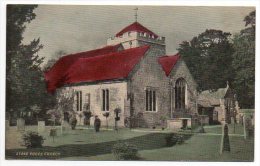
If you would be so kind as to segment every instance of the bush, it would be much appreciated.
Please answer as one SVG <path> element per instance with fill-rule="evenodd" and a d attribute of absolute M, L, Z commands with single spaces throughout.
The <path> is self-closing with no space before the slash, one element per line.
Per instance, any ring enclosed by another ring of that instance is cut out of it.
<path fill-rule="evenodd" d="M 25 146 L 27 148 L 41 148 L 44 141 L 44 138 L 36 132 L 28 131 L 30 132 L 25 133 L 22 138 L 23 142 L 22 146 Z"/>
<path fill-rule="evenodd" d="M 138 150 L 136 146 L 132 144 L 126 143 L 118 143 L 113 146 L 112 151 L 113 155 L 115 156 L 117 160 L 137 160 L 138 158 L 137 153 L 138 155 Z"/>
<path fill-rule="evenodd" d="M 70 119 L 70 123 L 72 131 L 73 130 L 75 130 L 77 122 L 77 120 L 75 116 L 72 116 Z"/>
<path fill-rule="evenodd" d="M 199 133 L 205 133 L 204 127 L 202 126 L 198 126 L 197 129 L 194 130 L 194 132 Z"/>
<path fill-rule="evenodd" d="M 184 143 L 184 139 L 183 135 L 181 135 L 172 133 L 170 134 L 169 134 L 165 136 L 166 146 L 170 147 L 177 144 L 181 144 Z"/>
<path fill-rule="evenodd" d="M 175 143 L 180 144 L 184 143 L 184 139 L 183 135 L 177 135 L 177 142 Z"/>

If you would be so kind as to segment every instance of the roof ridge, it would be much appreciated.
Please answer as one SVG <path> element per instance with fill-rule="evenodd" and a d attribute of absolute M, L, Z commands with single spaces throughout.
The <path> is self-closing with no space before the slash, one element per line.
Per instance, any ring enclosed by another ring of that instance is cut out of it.
<path fill-rule="evenodd" d="M 122 50 L 115 52 L 111 52 L 103 54 L 101 54 L 97 56 L 83 57 L 78 58 L 77 60 L 81 59 L 85 59 L 100 58 L 106 56 L 112 55 L 119 54 L 123 52 L 126 52 L 138 49 L 145 48 L 145 47 L 149 48 L 151 46 L 147 45 L 143 45 L 143 46 L 136 47 Z"/>
<path fill-rule="evenodd" d="M 158 35 L 144 26 L 138 22 L 136 21 L 129 25 L 124 28 L 115 35 L 117 37 L 122 35 L 126 32 L 133 31 L 139 31 L 149 33 L 153 35 L 154 35 L 157 39 Z"/>
<path fill-rule="evenodd" d="M 62 58 L 63 58 L 76 55 L 77 54 L 81 54 L 88 53 L 94 51 L 102 50 L 108 48 L 118 47 L 122 44 L 118 44 L 114 45 L 108 45 L 103 47 L 90 50 L 79 52 L 77 52 L 69 54 L 66 55 L 61 57 Z"/>
<path fill-rule="evenodd" d="M 120 78 L 124 78 L 128 77 L 129 74 L 140 61 L 141 59 L 146 53 L 150 46 L 148 45 L 138 47 L 134 48 L 125 50 L 118 52 L 110 53 L 109 56 L 104 55 L 87 58 L 78 58 L 66 71 L 64 82 L 66 84 L 70 84 L 82 82 L 91 82 L 99 80 L 111 80 Z M 116 57 L 117 58 L 112 58 L 112 56 Z"/>

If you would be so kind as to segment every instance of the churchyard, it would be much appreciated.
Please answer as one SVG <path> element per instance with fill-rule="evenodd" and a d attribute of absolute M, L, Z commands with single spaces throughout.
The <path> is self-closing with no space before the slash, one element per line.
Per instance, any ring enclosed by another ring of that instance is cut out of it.
<path fill-rule="evenodd" d="M 49 136 L 51 127 L 50 126 L 40 127 L 40 129 L 36 126 L 26 126 L 24 131 L 17 131 L 17 128 L 13 126 L 8 128 L 6 132 L 6 159 L 46 159 L 69 160 L 117 160 L 111 151 L 114 145 L 119 142 L 126 142 L 136 146 L 138 150 L 138 160 L 148 160 L 185 161 L 254 161 L 254 139 L 250 138 L 244 139 L 243 126 L 240 124 L 236 124 L 234 133 L 234 125 L 230 124 L 229 127 L 230 152 L 224 152 L 220 154 L 220 149 L 222 133 L 222 125 L 210 126 L 204 126 L 205 133 L 197 133 L 189 131 L 175 132 L 184 135 L 184 143 L 168 146 L 166 144 L 166 136 L 174 131 L 157 129 L 144 129 L 140 128 L 134 129 L 123 128 L 116 131 L 111 128 L 107 129 L 102 127 L 100 132 L 96 133 L 93 128 L 77 126 L 76 130 L 69 129 L 61 131 L 57 125 L 57 136 L 53 137 Z M 27 149 L 21 145 L 22 140 L 21 138 L 23 133 L 28 131 L 36 131 L 45 138 L 42 148 L 33 148 Z"/>

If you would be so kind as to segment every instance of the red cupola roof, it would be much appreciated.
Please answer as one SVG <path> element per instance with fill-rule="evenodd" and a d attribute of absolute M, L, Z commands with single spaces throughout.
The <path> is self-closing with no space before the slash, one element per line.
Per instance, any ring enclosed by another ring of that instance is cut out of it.
<path fill-rule="evenodd" d="M 158 35 L 148 29 L 139 23 L 137 22 L 135 22 L 126 27 L 116 34 L 116 37 L 122 36 L 124 33 L 134 31 L 134 32 L 138 32 L 147 33 L 149 35 L 153 35 L 156 39 L 158 36 Z"/>

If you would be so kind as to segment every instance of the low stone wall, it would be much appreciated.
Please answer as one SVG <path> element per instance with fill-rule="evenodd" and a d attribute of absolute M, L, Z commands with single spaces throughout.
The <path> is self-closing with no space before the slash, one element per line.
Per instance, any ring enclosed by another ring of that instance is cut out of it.
<path fill-rule="evenodd" d="M 183 121 L 186 120 L 187 120 L 187 128 L 191 128 L 192 126 L 192 119 L 190 118 L 185 119 L 187 118 L 179 118 L 177 119 L 173 119 L 167 120 L 167 128 L 175 130 L 181 129 L 183 126 Z"/>

